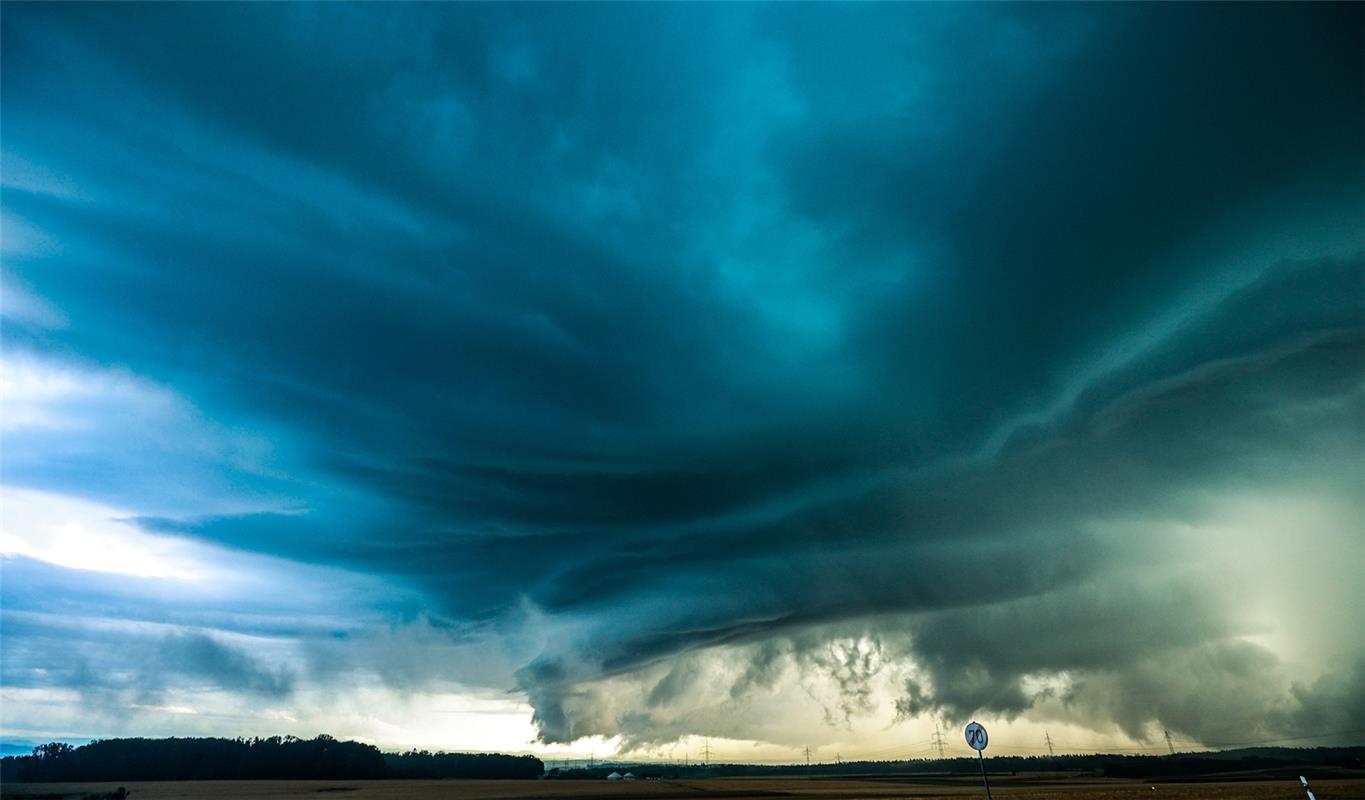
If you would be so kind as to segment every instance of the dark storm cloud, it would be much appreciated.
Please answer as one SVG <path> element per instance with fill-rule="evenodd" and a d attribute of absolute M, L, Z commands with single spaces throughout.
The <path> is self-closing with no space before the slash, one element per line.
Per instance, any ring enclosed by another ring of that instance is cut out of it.
<path fill-rule="evenodd" d="M 1227 675 L 1227 692 L 1205 699 L 1204 711 L 1241 699 L 1239 675 L 1273 687 L 1279 679 L 1256 665 L 1276 658 L 1262 648 L 1222 641 L 1254 630 L 1220 574 L 1224 547 L 1194 548 L 1206 573 L 1193 572 L 1174 555 L 1190 548 L 1159 530 L 1164 522 L 1183 526 L 1206 518 L 1209 495 L 1255 493 L 1284 474 L 1280 484 L 1358 498 L 1363 399 L 1356 374 L 1365 340 L 1355 331 L 1246 361 L 1231 362 L 1123 397 L 1075 429 L 985 468 L 970 467 L 950 477 L 897 485 L 896 490 L 788 521 L 762 557 L 713 556 L 701 570 L 666 556 L 653 565 L 601 563 L 602 579 L 573 574 L 567 581 L 577 593 L 565 608 L 625 606 L 644 610 L 644 619 L 603 612 L 604 625 L 566 652 L 524 674 L 539 712 L 560 705 L 559 692 L 598 672 L 625 672 L 700 644 L 744 642 L 804 625 L 878 613 L 914 613 L 886 627 L 910 634 L 912 653 L 934 690 L 915 684 L 913 709 L 965 720 L 974 710 L 1018 715 L 1037 700 L 1022 683 L 1025 676 L 1061 672 L 1129 675 L 1139 669 L 1147 686 L 1184 675 L 1180 660 L 1212 647 L 1226 652 L 1225 665 L 1250 664 Z M 1136 703 L 1108 716 L 1136 735 L 1153 715 L 1192 735 L 1214 741 L 1238 741 L 1228 707 L 1202 715 L 1171 701 Z M 1252 727 L 1272 736 L 1287 730 L 1264 721 Z M 1350 500 L 1346 530 L 1365 510 Z M 1258 703 L 1248 703 L 1241 715 L 1263 717 Z M 686 606 L 669 605 L 676 595 L 692 598 Z M 862 520 L 868 527 L 843 529 Z"/>
<path fill-rule="evenodd" d="M 881 619 L 919 669 L 906 690 L 910 712 L 1021 714 L 1037 702 L 1020 681 L 1048 671 L 1089 676 L 1076 705 L 1137 735 L 1153 714 L 1197 736 L 1224 730 L 1183 705 L 1125 705 L 1121 692 L 1191 673 L 1235 696 L 1276 657 L 1232 638 L 1251 631 L 1225 590 L 1183 573 L 1163 524 L 1198 525 L 1213 495 L 1291 486 L 1347 497 L 1359 487 L 1363 306 L 1361 8 L 1257 6 L 69 6 L 9 5 L 3 27 L 6 269 L 70 322 L 6 321 L 7 349 L 124 367 L 180 394 L 220 425 L 271 441 L 269 454 L 194 490 L 243 502 L 126 502 L 147 489 L 146 470 L 120 470 L 118 435 L 79 454 L 107 469 L 75 472 L 36 455 L 7 462 L 5 482 L 125 502 L 146 528 L 380 575 L 425 593 L 435 615 L 511 633 L 525 604 L 546 615 L 545 650 L 517 673 L 546 741 L 624 730 L 642 740 L 683 733 L 642 714 L 577 718 L 595 683 L 722 644 L 757 648 L 734 692 L 772 682 L 770 640 L 852 620 Z M 845 688 L 832 723 L 864 712 L 882 655 L 811 641 L 794 650 Z M 1320 695 L 1264 679 L 1282 730 Z M 703 671 L 684 662 L 641 696 L 660 707 L 682 696 Z M 290 685 L 227 653 L 227 689 Z M 210 644 L 167 644 L 191 667 Z M 1311 691 L 1338 695 L 1347 670 Z"/>

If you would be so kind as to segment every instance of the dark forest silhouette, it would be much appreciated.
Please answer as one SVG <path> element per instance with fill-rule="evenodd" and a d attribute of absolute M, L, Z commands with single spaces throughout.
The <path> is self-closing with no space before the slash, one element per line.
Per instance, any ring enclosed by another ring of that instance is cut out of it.
<path fill-rule="evenodd" d="M 41 744 L 32 754 L 0 759 L 0 782 L 45 782 L 265 779 L 536 779 L 545 773 L 541 759 L 528 755 L 437 753 L 422 751 L 383 753 L 375 746 L 323 736 L 307 740 L 292 737 L 236 738 L 108 739 L 77 747 L 62 743 Z M 1151 780 L 1189 780 L 1198 776 L 1279 778 L 1356 776 L 1365 764 L 1365 747 L 1284 748 L 1261 747 L 1166 756 L 1098 754 L 1047 756 L 995 756 L 986 758 L 986 769 L 995 772 L 1085 771 L 1100 775 Z M 601 779 L 618 768 L 629 767 L 640 777 L 699 778 L 733 776 L 912 774 L 973 774 L 978 768 L 975 758 L 849 761 L 838 764 L 790 765 L 725 764 L 693 765 L 623 762 L 591 769 L 573 768 L 551 770 L 545 777 L 563 779 Z"/>
<path fill-rule="evenodd" d="M 537 757 L 494 754 L 455 754 L 418 751 L 387 755 L 372 745 L 322 736 L 306 740 L 290 736 L 246 739 L 205 738 L 115 739 L 96 741 L 78 747 L 56 742 L 36 747 L 31 755 L 6 757 L 0 761 L 0 782 L 43 782 L 258 779 L 334 779 L 445 778 L 519 779 L 540 778 L 545 766 Z"/>
<path fill-rule="evenodd" d="M 1115 778 L 1137 778 L 1154 782 L 1166 781 L 1267 779 L 1296 780 L 1300 774 L 1313 778 L 1358 778 L 1365 767 L 1365 747 L 1328 747 L 1306 748 L 1260 747 L 1168 755 L 1114 754 L 1073 754 L 1052 756 L 1022 755 L 991 756 L 984 759 L 987 771 L 1006 774 L 1080 772 Z M 562 780 L 601 780 L 612 772 L 632 771 L 639 778 L 695 779 L 731 777 L 914 775 L 919 782 L 941 777 L 951 783 L 956 776 L 976 776 L 979 768 L 977 758 L 962 758 L 861 761 L 843 761 L 838 763 L 788 764 L 717 763 L 688 765 L 610 761 L 591 768 L 565 767 L 551 769 L 545 777 Z"/>

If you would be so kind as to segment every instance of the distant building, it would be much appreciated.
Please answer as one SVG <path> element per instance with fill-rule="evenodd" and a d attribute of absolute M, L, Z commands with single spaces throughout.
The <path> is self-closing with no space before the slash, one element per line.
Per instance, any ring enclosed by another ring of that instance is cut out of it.
<path fill-rule="evenodd" d="M 622 780 L 625 776 L 618 772 L 613 771 L 613 772 L 606 776 L 606 780 Z"/>

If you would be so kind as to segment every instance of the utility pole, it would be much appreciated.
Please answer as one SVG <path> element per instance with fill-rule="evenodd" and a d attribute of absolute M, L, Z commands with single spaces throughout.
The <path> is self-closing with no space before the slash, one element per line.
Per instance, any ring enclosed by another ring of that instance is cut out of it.
<path fill-rule="evenodd" d="M 1050 737 L 1050 733 L 1045 730 L 1045 739 L 1047 748 L 1049 752 L 1050 757 L 1055 757 L 1054 744 Z"/>
<path fill-rule="evenodd" d="M 805 757 L 806 761 L 806 765 L 809 769 L 811 754 L 808 745 L 804 750 Z"/>
<path fill-rule="evenodd" d="M 704 740 L 703 754 L 705 765 L 709 766 L 709 757 L 711 753 L 711 749 L 709 743 L 709 739 Z"/>
<path fill-rule="evenodd" d="M 937 721 L 935 721 L 935 730 L 932 742 L 934 747 L 936 748 L 940 759 L 945 758 L 944 747 L 944 739 Z"/>
<path fill-rule="evenodd" d="M 842 761 L 841 760 L 841 754 L 836 753 L 836 766 L 837 766 L 841 765 Z"/>
<path fill-rule="evenodd" d="M 1167 728 L 1164 732 L 1165 739 L 1168 745 L 1169 750 L 1171 755 L 1176 755 L 1173 747 L 1171 733 Z"/>

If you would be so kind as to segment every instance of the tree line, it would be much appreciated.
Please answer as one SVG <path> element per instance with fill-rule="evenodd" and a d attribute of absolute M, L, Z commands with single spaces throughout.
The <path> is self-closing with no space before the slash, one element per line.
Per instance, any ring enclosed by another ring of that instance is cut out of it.
<path fill-rule="evenodd" d="M 0 782 L 156 781 L 161 780 L 449 778 L 540 778 L 544 764 L 533 756 L 433 753 L 424 750 L 385 754 L 372 745 L 322 735 L 310 740 L 290 736 L 262 738 L 174 738 L 158 739 L 136 738 L 99 740 L 76 747 L 61 742 L 37 746 L 31 755 L 0 758 Z"/>
<path fill-rule="evenodd" d="M 1202 776 L 1252 775 L 1296 780 L 1300 774 L 1313 778 L 1358 777 L 1365 766 L 1365 747 L 1319 747 L 1315 748 L 1253 748 L 1172 755 L 1072 754 L 1054 756 L 1028 755 L 986 756 L 985 768 L 992 773 L 1089 772 L 1097 776 L 1144 779 L 1156 782 L 1167 780 L 1195 781 Z M 551 769 L 545 778 L 564 780 L 602 780 L 611 772 L 633 771 L 639 778 L 697 779 L 728 777 L 915 775 L 921 780 L 931 780 L 938 775 L 950 782 L 958 775 L 978 776 L 980 767 L 975 757 L 858 761 L 810 764 L 769 764 L 719 763 L 690 765 L 626 762 L 608 763 L 591 768 L 571 767 Z"/>

